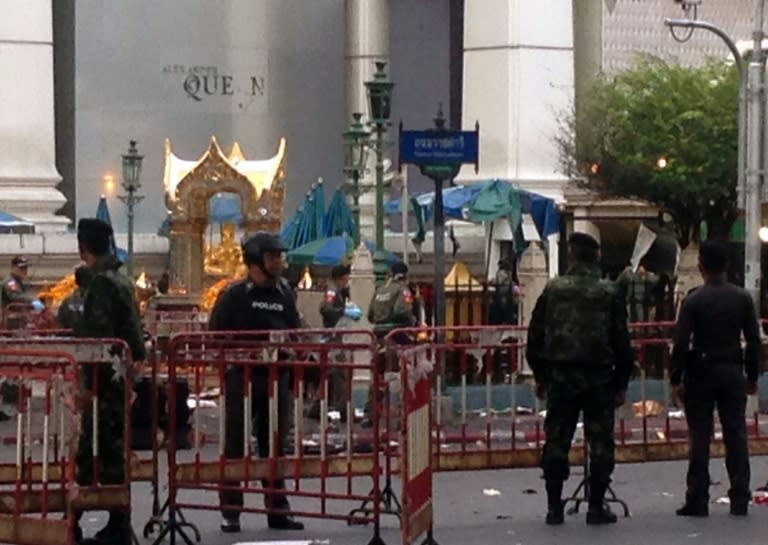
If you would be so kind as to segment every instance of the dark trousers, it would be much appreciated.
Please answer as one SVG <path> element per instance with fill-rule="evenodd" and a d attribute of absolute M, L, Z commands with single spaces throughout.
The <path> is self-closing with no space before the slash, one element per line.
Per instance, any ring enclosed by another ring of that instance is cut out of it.
<path fill-rule="evenodd" d="M 581 411 L 583 415 L 585 437 L 589 444 L 590 462 L 590 482 L 595 486 L 607 486 L 611 480 L 611 475 L 614 468 L 614 441 L 613 432 L 614 424 L 615 390 L 611 369 L 606 366 L 597 366 L 593 367 L 560 365 L 552 370 L 547 397 L 547 411 L 545 423 L 546 442 L 542 453 L 541 464 L 546 481 L 563 481 L 569 477 L 569 467 L 568 454 Z"/>
<path fill-rule="evenodd" d="M 229 459 L 237 459 L 245 456 L 244 417 L 244 397 L 243 386 L 245 378 L 242 367 L 234 367 L 226 370 L 225 431 L 225 457 Z M 254 373 L 251 379 L 251 385 L 253 433 L 257 440 L 258 457 L 266 458 L 270 455 L 268 378 Z M 283 455 L 282 446 L 289 429 L 291 404 L 290 376 L 287 371 L 280 371 L 278 382 L 278 435 L 275 456 Z M 220 492 L 220 503 L 223 515 L 228 518 L 238 518 L 240 510 L 236 509 L 227 509 L 228 506 L 243 507 L 243 492 L 233 490 Z M 290 509 L 287 497 L 279 492 L 264 495 L 264 505 L 268 510 L 281 511 Z M 271 480 L 262 478 L 262 487 L 283 490 L 285 487 L 284 479 Z M 223 486 L 240 487 L 240 482 L 226 481 Z"/>
<path fill-rule="evenodd" d="M 710 443 L 713 433 L 713 411 L 717 407 L 721 423 L 726 452 L 726 466 L 731 486 L 729 494 L 732 503 L 741 503 L 748 502 L 751 496 L 749 488 L 750 471 L 745 418 L 746 396 L 746 380 L 743 374 L 742 366 L 729 364 L 716 364 L 709 366 L 698 374 L 686 374 L 684 385 L 684 402 L 689 432 L 689 466 L 687 476 L 687 501 L 696 504 L 706 504 L 709 499 L 710 476 L 709 471 Z"/>

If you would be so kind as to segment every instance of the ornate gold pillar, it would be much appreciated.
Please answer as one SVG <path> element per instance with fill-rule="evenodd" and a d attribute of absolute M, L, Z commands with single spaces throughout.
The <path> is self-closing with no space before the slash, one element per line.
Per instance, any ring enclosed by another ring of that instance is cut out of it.
<path fill-rule="evenodd" d="M 203 236 L 206 224 L 201 221 L 177 221 L 171 222 L 170 250 L 171 272 L 171 289 L 176 292 L 197 295 L 201 293 L 203 288 L 203 262 L 204 254 Z"/>

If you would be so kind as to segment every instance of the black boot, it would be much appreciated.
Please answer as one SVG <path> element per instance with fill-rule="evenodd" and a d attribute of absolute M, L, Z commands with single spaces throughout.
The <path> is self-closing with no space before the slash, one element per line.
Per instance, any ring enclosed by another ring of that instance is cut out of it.
<path fill-rule="evenodd" d="M 588 510 L 585 522 L 589 525 L 595 525 L 612 524 L 617 522 L 618 518 L 610 509 L 604 501 L 605 494 L 609 483 L 598 483 L 590 482 L 590 488 L 588 502 Z"/>
<path fill-rule="evenodd" d="M 563 481 L 550 480 L 546 482 L 546 487 L 548 506 L 548 511 L 546 517 L 546 524 L 551 525 L 559 525 L 564 523 L 564 504 L 562 500 Z"/>
<path fill-rule="evenodd" d="M 304 524 L 294 519 L 290 516 L 283 514 L 271 514 L 267 516 L 269 529 L 282 530 L 304 530 Z"/>
<path fill-rule="evenodd" d="M 676 515 L 686 517 L 708 517 L 708 498 L 697 498 L 686 495 L 686 500 L 683 506 L 676 510 Z"/>
<path fill-rule="evenodd" d="M 131 533 L 129 519 L 126 513 L 122 511 L 110 511 L 107 525 L 102 529 L 97 532 L 93 538 L 84 540 L 83 545 L 131 545 Z"/>

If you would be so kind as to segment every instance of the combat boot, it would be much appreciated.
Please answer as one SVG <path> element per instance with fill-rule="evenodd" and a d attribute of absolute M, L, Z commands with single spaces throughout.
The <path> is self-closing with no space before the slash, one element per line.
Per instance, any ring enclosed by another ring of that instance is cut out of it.
<path fill-rule="evenodd" d="M 591 482 L 588 501 L 588 510 L 585 522 L 589 525 L 599 525 L 616 523 L 618 519 L 605 502 L 604 499 L 608 484 L 606 483 L 597 483 Z"/>
<path fill-rule="evenodd" d="M 546 482 L 546 487 L 548 507 L 546 518 L 546 524 L 551 525 L 559 525 L 564 523 L 564 504 L 562 500 L 563 481 L 550 480 Z"/>

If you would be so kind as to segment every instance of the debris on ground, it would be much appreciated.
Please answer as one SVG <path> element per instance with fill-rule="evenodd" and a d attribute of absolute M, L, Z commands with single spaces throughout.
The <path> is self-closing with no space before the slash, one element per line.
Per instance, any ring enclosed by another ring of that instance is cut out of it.
<path fill-rule="evenodd" d="M 523 494 L 537 494 L 537 492 L 536 490 L 531 488 L 528 488 L 523 490 Z"/>
<path fill-rule="evenodd" d="M 768 505 L 768 491 L 759 491 L 761 490 L 753 492 L 752 500 L 755 505 Z"/>
<path fill-rule="evenodd" d="M 679 409 L 675 409 L 668 412 L 668 416 L 670 419 L 679 420 L 685 419 L 685 412 Z"/>
<path fill-rule="evenodd" d="M 633 403 L 632 406 L 633 412 L 635 417 L 656 417 L 661 415 L 664 411 L 664 406 L 656 400 L 645 400 Z"/>
<path fill-rule="evenodd" d="M 501 492 L 499 490 L 491 488 L 488 488 L 483 490 L 483 494 L 486 496 L 501 496 Z"/>
<path fill-rule="evenodd" d="M 725 496 L 724 496 L 717 498 L 713 503 L 720 504 L 730 505 L 731 502 L 729 497 Z"/>

